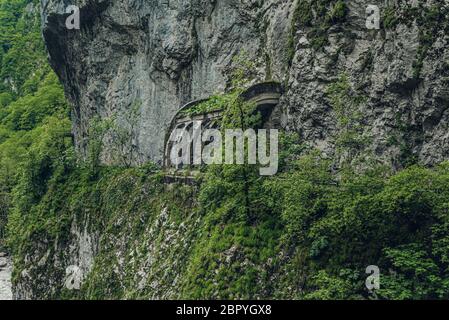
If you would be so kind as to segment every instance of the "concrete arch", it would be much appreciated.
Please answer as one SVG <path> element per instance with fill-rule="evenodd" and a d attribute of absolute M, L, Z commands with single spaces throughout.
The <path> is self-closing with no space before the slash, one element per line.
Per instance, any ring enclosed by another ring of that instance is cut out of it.
<path fill-rule="evenodd" d="M 219 110 L 195 115 L 186 115 L 185 111 L 190 109 L 209 99 L 198 99 L 190 102 L 181 107 L 172 119 L 165 138 L 164 151 L 164 168 L 172 167 L 170 160 L 171 151 L 174 144 L 174 137 L 172 136 L 176 129 L 182 129 L 190 125 L 195 121 L 202 121 L 204 129 L 216 128 L 217 120 L 221 119 L 223 110 Z M 280 97 L 283 93 L 283 88 L 281 84 L 276 82 L 263 82 L 252 86 L 243 92 L 240 96 L 244 101 L 253 102 L 257 105 L 257 110 L 261 113 L 263 122 L 267 121 L 275 107 L 278 105 Z"/>

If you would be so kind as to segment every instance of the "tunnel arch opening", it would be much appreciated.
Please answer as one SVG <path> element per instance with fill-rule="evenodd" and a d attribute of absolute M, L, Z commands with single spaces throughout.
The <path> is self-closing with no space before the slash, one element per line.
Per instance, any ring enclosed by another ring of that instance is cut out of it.
<path fill-rule="evenodd" d="M 203 130 L 210 129 L 217 129 L 222 118 L 224 109 L 218 109 L 189 115 L 188 111 L 209 100 L 209 98 L 192 101 L 182 106 L 173 117 L 171 121 L 165 138 L 164 149 L 164 157 L 163 164 L 166 169 L 171 168 L 177 170 L 183 169 L 183 165 L 175 165 L 171 162 L 170 157 L 173 146 L 182 138 L 174 136 L 178 129 L 186 129 L 191 130 L 195 121 L 201 121 Z M 283 88 L 281 84 L 276 82 L 264 82 L 253 85 L 239 95 L 245 101 L 255 103 L 257 112 L 260 112 L 263 124 L 267 123 L 275 108 L 278 104 L 283 92 Z"/>

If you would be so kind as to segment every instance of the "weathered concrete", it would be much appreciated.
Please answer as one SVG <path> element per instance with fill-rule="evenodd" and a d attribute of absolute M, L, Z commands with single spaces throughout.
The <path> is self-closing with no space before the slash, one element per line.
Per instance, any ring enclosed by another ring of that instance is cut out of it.
<path fill-rule="evenodd" d="M 207 99 L 192 101 L 181 107 L 175 115 L 170 123 L 165 140 L 164 161 L 164 166 L 168 167 L 172 166 L 170 159 L 171 150 L 174 142 L 178 137 L 172 136 L 176 129 L 185 130 L 189 128 L 192 130 L 194 122 L 200 122 L 202 130 L 218 128 L 218 124 L 223 116 L 223 110 L 215 110 L 200 114 L 190 115 L 186 115 L 185 112 L 203 102 Z M 273 112 L 278 104 L 283 92 L 282 84 L 274 82 L 265 82 L 251 86 L 240 95 L 243 100 L 256 105 L 256 110 L 261 113 L 263 126 L 269 128 L 274 121 L 272 116 Z"/>

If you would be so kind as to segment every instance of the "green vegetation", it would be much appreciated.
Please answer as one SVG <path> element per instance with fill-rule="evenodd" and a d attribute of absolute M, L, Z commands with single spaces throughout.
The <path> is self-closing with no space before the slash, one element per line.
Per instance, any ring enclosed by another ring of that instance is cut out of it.
<path fill-rule="evenodd" d="M 337 182 L 331 174 L 325 174 L 326 160 L 321 160 L 321 169 L 314 160 L 304 166 L 311 165 L 313 174 L 296 182 L 297 190 L 291 191 L 288 198 L 287 207 L 292 209 L 283 214 L 288 220 L 287 229 L 292 231 L 291 237 L 308 248 L 310 259 L 302 267 L 309 267 L 308 276 L 313 275 L 316 268 L 318 278 L 316 283 L 312 280 L 309 288 L 319 290 L 312 293 L 315 298 L 321 292 L 322 297 L 333 295 L 332 291 L 336 283 L 342 282 L 346 284 L 339 289 L 349 288 L 344 295 L 336 292 L 335 298 L 353 298 L 366 295 L 360 282 L 364 277 L 364 268 L 369 265 L 378 265 L 386 277 L 382 281 L 382 290 L 377 292 L 378 298 L 410 299 L 439 298 L 447 297 L 447 265 L 443 256 L 436 254 L 434 248 L 445 241 L 444 231 L 439 230 L 445 223 L 448 214 L 438 209 L 445 206 L 447 194 L 447 165 L 434 170 L 412 167 L 397 174 L 392 175 L 382 168 L 368 171 L 363 174 L 345 174 Z M 407 268 L 406 263 L 421 265 L 432 264 L 434 268 L 420 270 L 426 275 L 415 275 Z M 405 293 L 413 285 L 422 286 L 418 291 Z M 306 200 L 302 206 L 295 205 L 299 196 Z M 322 275 L 328 275 L 328 284 L 323 287 Z M 413 246 L 418 247 L 420 251 L 404 250 Z M 414 283 L 415 276 L 419 278 L 419 282 Z M 440 187 L 444 191 L 438 195 Z M 396 293 L 389 296 L 390 290 Z"/>
<path fill-rule="evenodd" d="M 393 29 L 398 25 L 399 21 L 395 13 L 395 8 L 393 7 L 386 7 L 382 12 L 382 21 L 384 29 Z"/>
<path fill-rule="evenodd" d="M 25 260 L 25 254 L 42 241 L 64 245 L 70 243 L 70 227 L 75 220 L 94 234 L 99 234 L 100 251 L 81 291 L 65 291 L 60 286 L 56 292 L 41 291 L 42 297 L 89 298 L 148 298 L 158 296 L 177 298 L 258 298 L 347 299 L 381 298 L 396 299 L 448 299 L 449 246 L 448 233 L 449 166 L 445 164 L 429 170 L 414 165 L 396 174 L 381 166 L 363 172 L 333 171 L 334 162 L 315 151 L 307 151 L 296 136 L 284 135 L 281 143 L 282 153 L 280 174 L 273 177 L 261 178 L 252 166 L 209 166 L 199 188 L 180 185 L 166 186 L 163 182 L 163 173 L 153 166 L 132 169 L 103 167 L 93 179 L 88 168 L 68 164 L 70 160 L 50 163 L 52 175 L 43 177 L 37 171 L 34 179 L 22 179 L 15 193 L 15 206 L 10 221 L 10 242 L 15 256 L 16 278 L 24 268 L 32 267 L 34 262 Z M 364 288 L 365 267 L 375 264 L 381 269 L 381 289 L 372 294 Z M 49 272 L 63 284 L 64 269 L 54 269 L 54 259 L 63 253 L 50 246 L 50 259 L 44 266 L 36 267 L 33 272 Z M 42 166 L 42 162 L 34 162 L 33 167 Z M 38 289 L 46 284 L 37 281 Z M 139 274 L 143 269 L 146 275 Z"/>
<path fill-rule="evenodd" d="M 70 123 L 68 119 L 69 110 L 64 97 L 63 90 L 57 78 L 48 65 L 40 32 L 40 20 L 38 6 L 38 1 L 16 0 L 0 0 L 0 198 L 0 246 L 4 240 L 6 219 L 12 201 L 12 192 L 22 177 L 27 174 L 38 174 L 35 167 L 32 171 L 26 171 L 27 163 L 30 170 L 31 162 L 38 159 L 42 159 L 41 175 L 46 175 L 47 158 L 53 155 L 45 154 L 53 146 L 70 141 Z M 44 192 L 37 182 L 35 192 Z M 59 140 L 47 141 L 54 138 Z"/>
<path fill-rule="evenodd" d="M 234 105 L 238 99 L 239 94 L 241 94 L 246 86 L 248 86 L 251 80 L 254 79 L 257 74 L 257 68 L 256 63 L 249 58 L 249 54 L 244 50 L 240 52 L 232 58 L 231 80 L 232 90 L 227 94 L 217 94 L 210 97 L 208 99 L 197 104 L 180 112 L 180 115 L 185 116 L 192 116 L 204 114 L 216 111 L 225 111 L 231 109 L 230 106 Z"/>
<path fill-rule="evenodd" d="M 205 114 L 210 113 L 216 111 L 222 111 L 229 105 L 230 101 L 230 96 L 214 95 L 206 100 L 199 103 L 189 108 L 182 110 L 179 114 L 183 116 L 192 116 Z"/>

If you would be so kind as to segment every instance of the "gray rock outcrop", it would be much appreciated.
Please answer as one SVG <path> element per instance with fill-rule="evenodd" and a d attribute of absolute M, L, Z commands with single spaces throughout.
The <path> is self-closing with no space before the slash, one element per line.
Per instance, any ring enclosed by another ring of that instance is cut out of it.
<path fill-rule="evenodd" d="M 81 30 L 68 30 L 65 26 L 67 0 L 42 0 L 43 32 L 50 54 L 51 63 L 63 82 L 69 99 L 73 105 L 74 133 L 78 150 L 86 154 L 89 126 L 95 114 L 104 119 L 116 114 L 126 128 L 126 114 L 134 104 L 140 103 L 138 122 L 133 128 L 135 134 L 128 148 L 136 150 L 133 162 L 161 161 L 163 151 L 163 141 L 169 122 L 178 108 L 186 102 L 224 91 L 230 87 L 233 58 L 243 50 L 258 67 L 257 81 L 271 79 L 286 84 L 286 92 L 280 105 L 283 115 L 283 127 L 299 132 L 305 141 L 331 154 L 336 147 L 337 118 L 326 91 L 330 83 L 337 81 L 342 74 L 347 75 L 351 92 L 363 98 L 363 104 L 357 107 L 361 114 L 359 134 L 366 138 L 366 150 L 398 167 L 404 159 L 412 157 L 428 164 L 448 158 L 449 135 L 447 131 L 449 96 L 449 66 L 447 2 L 434 0 L 424 1 L 388 1 L 376 3 L 380 7 L 381 18 L 379 31 L 366 29 L 366 8 L 372 2 L 363 0 L 345 1 L 345 19 L 334 19 L 336 1 L 317 1 L 327 9 L 322 13 L 307 1 L 203 0 L 126 0 L 78 0 L 71 3 L 80 7 Z M 295 10 L 301 14 L 310 11 L 314 18 L 306 24 L 295 16 Z M 105 162 L 111 161 L 112 141 L 108 141 L 103 157 Z M 435 7 L 440 14 L 436 26 L 432 14 Z M 323 29 L 323 21 L 333 22 Z M 413 134 L 406 134 L 404 128 L 411 129 Z"/>

